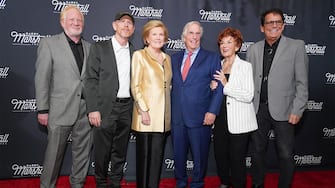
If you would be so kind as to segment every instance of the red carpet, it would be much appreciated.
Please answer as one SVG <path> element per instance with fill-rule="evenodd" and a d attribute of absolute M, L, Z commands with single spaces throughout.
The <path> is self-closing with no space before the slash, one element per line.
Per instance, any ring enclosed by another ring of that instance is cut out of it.
<path fill-rule="evenodd" d="M 335 171 L 318 171 L 316 172 L 296 172 L 294 177 L 293 184 L 292 188 L 335 188 Z M 21 178 L 19 179 L 0 180 L 0 188 L 39 188 L 39 178 Z M 270 173 L 266 176 L 265 187 L 268 188 L 275 188 L 278 182 L 278 173 Z M 207 177 L 205 181 L 205 188 L 215 188 L 219 185 L 219 181 L 217 177 Z M 174 179 L 162 179 L 160 186 L 160 188 L 175 188 L 175 183 Z M 68 178 L 67 176 L 63 176 L 58 179 L 57 188 L 69 188 Z M 84 188 L 95 188 L 95 181 L 93 176 L 88 176 L 87 180 Z M 136 188 L 135 182 L 129 182 L 123 181 L 122 188 Z M 250 187 L 252 178 L 248 177 L 247 182 L 247 187 Z"/>

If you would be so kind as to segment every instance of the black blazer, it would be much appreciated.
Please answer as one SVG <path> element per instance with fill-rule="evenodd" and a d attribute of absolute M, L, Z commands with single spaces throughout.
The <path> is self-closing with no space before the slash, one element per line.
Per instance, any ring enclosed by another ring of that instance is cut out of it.
<path fill-rule="evenodd" d="M 114 103 L 113 103 L 116 99 L 119 88 L 119 82 L 116 62 L 115 55 L 112 44 L 111 40 L 103 41 L 97 42 L 91 45 L 90 51 L 87 63 L 85 85 L 85 97 L 87 105 L 87 113 L 97 111 L 101 112 L 101 118 L 103 119 L 107 117 L 111 112 Z M 129 41 L 130 59 L 134 51 L 133 45 Z"/>

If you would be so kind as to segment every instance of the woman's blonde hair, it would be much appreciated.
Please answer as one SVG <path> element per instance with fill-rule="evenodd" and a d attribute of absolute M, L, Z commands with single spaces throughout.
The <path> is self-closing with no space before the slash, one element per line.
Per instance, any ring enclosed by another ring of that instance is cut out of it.
<path fill-rule="evenodd" d="M 158 27 L 162 28 L 164 33 L 164 42 L 167 42 L 168 40 L 168 32 L 167 28 L 162 21 L 158 20 L 152 20 L 148 21 L 143 27 L 142 32 L 142 38 L 145 45 L 148 45 L 147 41 L 146 40 L 146 39 L 149 35 L 151 29 Z"/>

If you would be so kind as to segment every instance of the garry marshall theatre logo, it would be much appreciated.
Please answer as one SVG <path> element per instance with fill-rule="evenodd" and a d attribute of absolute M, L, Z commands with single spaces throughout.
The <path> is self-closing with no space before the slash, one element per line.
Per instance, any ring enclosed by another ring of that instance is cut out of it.
<path fill-rule="evenodd" d="M 4 9 L 6 5 L 6 0 L 0 0 L 0 10 Z"/>
<path fill-rule="evenodd" d="M 84 15 L 87 15 L 89 11 L 90 4 L 81 4 L 76 1 L 64 1 L 52 0 L 52 2 L 51 2 L 54 7 L 54 13 L 60 13 L 65 7 L 69 5 L 73 5 L 77 6 Z"/>
<path fill-rule="evenodd" d="M 317 102 L 313 100 L 309 100 L 307 103 L 307 107 L 308 111 L 322 111 L 323 102 Z"/>
<path fill-rule="evenodd" d="M 72 130 L 68 136 L 67 141 L 67 143 L 72 143 Z"/>
<path fill-rule="evenodd" d="M 130 133 L 129 143 L 130 142 L 131 143 L 135 143 L 136 141 L 136 135 L 134 133 Z"/>
<path fill-rule="evenodd" d="M 127 170 L 128 162 L 125 162 L 123 168 L 123 169 L 124 174 Z M 108 170 L 108 172 L 111 172 L 112 166 L 111 161 L 109 161 Z M 95 162 L 93 162 L 95 161 L 91 162 L 91 167 L 94 168 L 95 168 Z"/>
<path fill-rule="evenodd" d="M 134 5 L 130 5 L 129 7 L 129 11 L 130 9 L 132 15 L 136 18 L 140 18 L 145 19 L 149 18 L 150 19 L 161 19 L 163 11 L 163 9 L 156 9 L 152 7 L 137 7 Z"/>
<path fill-rule="evenodd" d="M 166 168 L 166 171 L 173 171 L 174 169 L 174 160 L 169 158 L 166 158 L 164 161 L 164 162 L 166 166 L 165 170 Z"/>
<path fill-rule="evenodd" d="M 11 100 L 11 104 L 13 105 L 13 109 L 12 112 L 32 112 L 36 111 L 37 107 L 36 106 L 36 99 L 15 99 L 15 98 Z"/>
<path fill-rule="evenodd" d="M 191 160 L 187 160 L 186 163 L 186 170 L 191 171 L 193 170 L 194 166 L 194 162 Z"/>
<path fill-rule="evenodd" d="M 9 136 L 9 134 L 0 134 L 0 145 L 7 145 Z"/>
<path fill-rule="evenodd" d="M 42 173 L 43 167 L 41 165 L 37 164 L 29 164 L 23 165 L 21 166 L 17 164 L 13 164 L 12 167 L 13 172 L 13 176 L 31 176 L 35 177 L 36 176 L 40 176 Z"/>
<path fill-rule="evenodd" d="M 274 140 L 275 138 L 275 133 L 273 129 L 271 129 L 270 131 L 269 129 L 268 136 L 269 140 Z"/>
<path fill-rule="evenodd" d="M 326 139 L 335 138 L 335 128 L 330 128 L 324 127 L 322 131 L 323 131 L 323 138 L 328 138 Z"/>
<path fill-rule="evenodd" d="M 32 32 L 25 32 L 21 33 L 14 30 L 15 31 L 11 31 L 10 36 L 13 38 L 12 45 L 38 45 L 41 39 L 42 38 L 51 36 L 49 35 L 44 36 L 38 33 Z"/>
<path fill-rule="evenodd" d="M 9 69 L 9 67 L 0 67 L 0 78 L 7 78 Z"/>
<path fill-rule="evenodd" d="M 295 164 L 298 166 L 306 166 L 315 165 L 319 165 L 321 164 L 322 156 L 307 155 L 301 156 L 297 155 L 294 155 Z"/>
<path fill-rule="evenodd" d="M 335 74 L 333 73 L 329 73 L 329 72 L 325 74 L 326 80 L 326 84 L 335 84 Z"/>
<path fill-rule="evenodd" d="M 307 55 L 321 55 L 323 56 L 325 54 L 326 46 L 320 46 L 316 44 L 309 44 L 305 45 L 305 48 Z"/>
<path fill-rule="evenodd" d="M 232 13 L 230 12 L 223 12 L 219 10 L 214 10 L 208 11 L 201 9 L 200 11 L 199 9 L 200 21 L 201 22 L 223 22 L 228 23 L 230 22 Z"/>
<path fill-rule="evenodd" d="M 168 40 L 166 44 L 166 49 L 172 51 L 180 51 L 185 49 L 186 47 L 185 48 L 185 43 L 180 39 L 176 39 L 176 40 L 169 38 L 168 39 Z"/>
<path fill-rule="evenodd" d="M 92 40 L 96 42 L 110 40 L 112 39 L 112 36 L 105 36 L 93 35 L 92 38 Z"/>
<path fill-rule="evenodd" d="M 251 157 L 246 157 L 245 159 L 246 163 L 246 167 L 249 168 L 251 167 L 252 161 Z"/>
<path fill-rule="evenodd" d="M 330 15 L 329 18 L 329 27 L 335 28 L 335 16 L 334 15 Z"/>
<path fill-rule="evenodd" d="M 253 44 L 255 43 L 253 42 L 243 42 L 239 52 L 242 53 L 246 53 L 248 48 Z"/>
<path fill-rule="evenodd" d="M 169 158 L 168 158 L 164 160 L 164 162 L 166 166 L 166 171 L 172 171 L 174 168 L 174 160 Z M 194 162 L 191 160 L 187 160 L 186 163 L 186 170 L 188 171 L 192 171 L 194 167 Z"/>
<path fill-rule="evenodd" d="M 284 19 L 285 25 L 290 25 L 294 26 L 295 25 L 296 15 L 289 15 L 284 13 L 283 16 L 284 14 L 285 21 Z"/>

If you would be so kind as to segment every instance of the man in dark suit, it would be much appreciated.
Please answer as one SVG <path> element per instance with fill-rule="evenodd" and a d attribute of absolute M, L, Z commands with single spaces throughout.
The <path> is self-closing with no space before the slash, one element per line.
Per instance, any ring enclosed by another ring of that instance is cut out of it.
<path fill-rule="evenodd" d="M 72 130 L 72 166 L 70 178 L 71 187 L 75 188 L 79 188 L 83 187 L 86 177 L 88 169 L 92 143 L 92 132 L 86 114 L 86 105 L 83 93 L 83 84 L 86 61 L 89 52 L 90 44 L 81 37 L 84 25 L 84 16 L 77 7 L 70 5 L 63 9 L 60 15 L 60 22 L 64 32 L 51 37 L 43 38 L 40 42 L 37 53 L 35 81 L 37 107 L 38 111 L 38 120 L 40 124 L 46 126 L 48 130 L 48 142 L 44 159 L 43 170 L 40 180 L 40 188 L 51 188 L 55 186 L 64 155 L 67 142 L 69 136 Z"/>
<path fill-rule="evenodd" d="M 115 32 L 111 40 L 99 42 L 92 44 L 88 60 L 85 85 L 87 104 L 87 110 L 90 122 L 94 127 L 94 147 L 95 169 L 96 184 L 98 188 L 104 187 L 120 188 L 120 182 L 123 176 L 123 169 L 126 158 L 126 154 L 129 137 L 133 104 L 130 92 L 130 70 L 131 56 L 134 50 L 133 46 L 127 41 L 134 32 L 135 28 L 133 16 L 125 11 L 117 14 L 112 25 Z M 108 172 L 109 166 L 111 162 L 111 173 Z M 109 175 L 109 182 L 107 180 Z"/>
<path fill-rule="evenodd" d="M 215 72 L 221 68 L 219 55 L 213 52 L 210 52 L 200 47 L 200 40 L 203 33 L 203 29 L 199 22 L 195 21 L 191 21 L 186 24 L 183 29 L 182 38 L 186 46 L 186 50 L 174 54 L 171 59 L 172 63 L 173 78 L 171 95 L 172 109 L 172 122 L 171 120 L 175 171 L 175 176 L 178 188 L 187 187 L 188 183 L 188 178 L 186 172 L 186 166 L 188 151 L 191 150 L 193 162 L 193 167 L 192 180 L 190 184 L 191 188 L 204 187 L 204 178 L 206 173 L 209 149 L 211 138 L 211 126 L 220 110 L 223 95 L 221 83 L 213 92 L 209 86 L 214 77 Z"/>
<path fill-rule="evenodd" d="M 252 169 L 253 187 L 263 187 L 264 178 L 266 173 L 266 167 L 265 160 L 268 141 L 268 132 L 273 128 L 276 138 L 275 142 L 279 161 L 279 170 L 280 174 L 278 187 L 282 188 L 286 188 L 290 187 L 294 171 L 295 165 L 293 158 L 294 140 L 294 126 L 298 124 L 306 106 L 308 98 L 308 60 L 305 49 L 305 45 L 303 41 L 289 38 L 282 35 L 284 28 L 284 19 L 283 12 L 278 9 L 272 9 L 263 13 L 261 17 L 261 30 L 266 38 L 249 47 L 247 54 L 247 61 L 251 62 L 253 67 L 255 87 L 254 100 L 254 106 L 257 114 L 258 130 L 252 133 L 251 139 L 253 148 L 252 155 Z"/>

